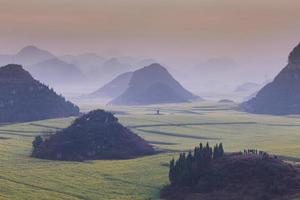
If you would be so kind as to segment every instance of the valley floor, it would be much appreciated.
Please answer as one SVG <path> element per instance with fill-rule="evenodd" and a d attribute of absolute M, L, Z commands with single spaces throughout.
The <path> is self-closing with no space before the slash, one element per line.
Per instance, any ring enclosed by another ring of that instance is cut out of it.
<path fill-rule="evenodd" d="M 29 157 L 31 150 L 31 142 L 36 135 L 49 133 L 67 126 L 72 122 L 73 118 L 48 120 L 28 123 L 0 126 L 0 199 L 95 199 L 129 199 L 159 199 L 159 190 L 168 183 L 168 162 L 173 156 L 177 156 L 177 152 L 189 150 L 200 143 L 210 142 L 212 144 L 222 142 L 227 152 L 238 151 L 248 148 L 255 148 L 286 157 L 294 161 L 300 161 L 300 116 L 286 116 L 282 117 L 262 115 L 254 115 L 236 111 L 238 106 L 231 104 L 201 103 L 136 107 L 120 107 L 92 105 L 82 102 L 81 107 L 84 112 L 96 108 L 102 108 L 115 112 L 121 123 L 125 125 L 158 148 L 166 152 L 157 155 L 130 160 L 112 161 L 65 162 L 41 160 Z M 154 115 L 159 108 L 161 115 Z"/>

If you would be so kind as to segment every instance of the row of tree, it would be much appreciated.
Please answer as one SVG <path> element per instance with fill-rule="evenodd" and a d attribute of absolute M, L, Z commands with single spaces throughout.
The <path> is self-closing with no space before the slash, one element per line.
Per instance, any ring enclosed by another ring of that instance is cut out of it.
<path fill-rule="evenodd" d="M 273 158 L 273 159 L 277 159 L 277 156 L 273 155 L 274 156 L 269 155 L 268 153 L 264 151 L 260 151 L 256 149 L 244 149 L 243 155 L 248 156 L 258 156 L 262 159 L 265 160 Z"/>
<path fill-rule="evenodd" d="M 181 153 L 178 160 L 175 161 L 174 158 L 170 161 L 169 178 L 172 185 L 182 185 L 189 186 L 195 184 L 202 176 L 206 174 L 210 167 L 209 166 L 212 160 L 220 158 L 224 156 L 224 151 L 222 143 L 215 145 L 213 148 L 209 146 L 208 142 L 204 147 L 201 142 L 198 147 L 195 147 L 194 152 L 190 151 L 187 155 L 185 153 Z"/>

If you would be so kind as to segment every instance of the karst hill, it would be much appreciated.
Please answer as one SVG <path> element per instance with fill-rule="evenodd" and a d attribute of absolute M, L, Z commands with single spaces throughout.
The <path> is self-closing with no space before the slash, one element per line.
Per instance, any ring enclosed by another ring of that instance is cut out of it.
<path fill-rule="evenodd" d="M 0 123 L 23 122 L 33 121 L 54 118 L 67 117 L 71 116 L 75 116 L 79 114 L 79 108 L 75 105 L 68 101 L 63 97 L 55 92 L 47 86 L 36 80 L 30 75 L 30 73 L 23 69 L 23 66 L 11 64 L 0 68 Z"/>
<path fill-rule="evenodd" d="M 187 90 L 177 81 L 173 77 L 164 67 L 157 63 L 155 63 L 138 70 L 133 73 L 128 87 L 121 95 L 110 102 L 111 104 L 124 105 L 147 105 L 151 104 L 172 103 L 176 103 L 189 102 L 201 98 L 193 94 Z"/>
<path fill-rule="evenodd" d="M 78 118 L 67 128 L 57 132 L 49 137 L 43 139 L 42 137 L 38 136 L 33 143 L 33 148 L 32 156 L 37 158 L 55 160 L 77 161 L 105 159 L 128 159 L 146 155 L 150 155 L 155 153 L 153 147 L 140 137 L 132 132 L 127 128 L 120 124 L 117 119 L 112 113 L 101 110 L 95 110 Z"/>
<path fill-rule="evenodd" d="M 300 44 L 295 47 L 289 56 L 288 65 L 283 69 L 280 72 L 271 83 L 268 84 L 259 91 L 255 97 L 246 102 L 241 105 L 243 109 L 248 112 L 260 114 L 285 115 L 292 114 L 300 114 Z"/>

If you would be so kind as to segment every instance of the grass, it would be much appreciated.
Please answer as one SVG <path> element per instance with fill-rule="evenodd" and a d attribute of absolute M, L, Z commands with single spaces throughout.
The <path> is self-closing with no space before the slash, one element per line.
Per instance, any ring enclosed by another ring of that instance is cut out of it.
<path fill-rule="evenodd" d="M 159 191 L 168 181 L 168 169 L 167 164 L 175 153 L 167 153 L 130 160 L 112 161 L 90 161 L 82 163 L 51 161 L 35 159 L 29 157 L 31 150 L 31 142 L 36 135 L 49 133 L 67 126 L 72 122 L 73 118 L 57 119 L 12 125 L 0 126 L 0 199 L 92 199 L 125 199 L 159 199 Z M 300 116 L 288 116 L 284 117 L 248 114 L 235 111 L 235 105 L 207 103 L 134 107 L 118 107 L 84 104 L 81 108 L 85 111 L 95 108 L 103 108 L 119 113 L 119 121 L 160 149 L 171 152 L 184 151 L 191 149 L 199 143 L 208 141 L 213 144 L 219 142 L 223 142 L 226 151 L 237 151 L 247 148 L 257 148 L 279 155 L 300 158 Z M 158 107 L 163 115 L 153 115 Z"/>

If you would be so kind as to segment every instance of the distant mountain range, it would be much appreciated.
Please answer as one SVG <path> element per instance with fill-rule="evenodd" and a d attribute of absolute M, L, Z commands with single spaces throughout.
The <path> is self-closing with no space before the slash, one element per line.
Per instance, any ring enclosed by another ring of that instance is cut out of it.
<path fill-rule="evenodd" d="M 54 59 L 55 57 L 53 54 L 48 51 L 40 49 L 34 46 L 27 46 L 20 50 L 17 54 L 13 56 L 13 58 L 12 62 L 16 64 L 21 64 L 25 66 L 29 66 L 45 60 Z"/>
<path fill-rule="evenodd" d="M 127 72 L 118 76 L 108 83 L 106 84 L 102 87 L 89 95 L 88 96 L 88 97 L 97 98 L 115 98 L 119 96 L 124 92 L 125 92 L 128 87 L 129 87 L 129 83 L 133 74 L 132 72 Z"/>
<path fill-rule="evenodd" d="M 145 105 L 150 104 L 171 103 L 188 102 L 200 98 L 194 95 L 190 92 L 185 89 L 179 82 L 177 82 L 167 70 L 159 64 L 155 63 L 141 69 L 137 70 L 133 73 L 131 78 L 127 89 L 119 96 L 111 101 L 110 104 L 125 105 Z"/>
<path fill-rule="evenodd" d="M 79 114 L 79 108 L 70 102 L 65 100 L 65 98 L 57 94 L 51 89 L 50 89 L 45 85 L 36 80 L 31 76 L 29 72 L 25 71 L 20 65 L 13 65 L 11 64 L 0 68 L 0 114 L 0 123 L 21 122 L 34 121 L 46 119 L 64 117 L 75 116 Z"/>
<path fill-rule="evenodd" d="M 292 114 L 300 114 L 300 44 L 293 49 L 289 56 L 288 64 L 275 78 L 272 82 L 268 84 L 264 87 L 257 93 L 255 97 L 246 102 L 242 104 L 242 108 L 246 111 L 254 113 L 263 114 L 283 115 Z"/>
<path fill-rule="evenodd" d="M 78 68 L 78 67 L 72 64 L 69 64 L 56 58 L 52 58 L 52 59 L 42 61 L 29 67 L 28 69 L 32 74 L 33 76 L 37 78 L 42 82 L 46 83 L 52 86 L 59 85 L 66 85 L 70 84 L 81 83 L 85 80 L 85 76 L 82 73 Z"/>
<path fill-rule="evenodd" d="M 130 71 L 134 68 L 133 67 L 131 64 L 119 61 L 119 59 L 114 57 L 109 59 L 103 63 L 100 70 L 103 75 L 107 76 L 111 76 L 115 77 L 116 75 Z"/>
<path fill-rule="evenodd" d="M 68 55 L 60 57 L 63 61 L 76 65 L 89 80 L 95 83 L 99 84 L 103 84 L 109 81 L 115 77 L 123 73 L 130 71 L 134 71 L 142 66 L 146 66 L 156 61 L 153 59 L 148 59 L 136 58 L 128 56 L 115 57 L 107 58 L 100 56 L 94 53 L 88 53 L 86 54 L 82 54 L 75 56 Z"/>
<path fill-rule="evenodd" d="M 25 66 L 29 66 L 35 64 L 44 60 L 55 58 L 55 56 L 51 53 L 45 50 L 40 49 L 34 46 L 27 46 L 23 48 L 18 52 L 14 55 L 0 55 L 0 62 L 1 66 L 14 63 L 15 64 L 21 64 Z"/>
<path fill-rule="evenodd" d="M 72 64 L 78 66 L 78 67 L 82 72 L 84 75 L 90 78 L 92 77 L 95 78 L 100 75 L 98 71 L 106 60 L 107 59 L 94 53 L 86 53 L 84 54 L 80 54 L 75 56 L 73 55 L 69 55 L 61 56 L 59 59 L 63 60 L 64 62 Z"/>
<path fill-rule="evenodd" d="M 178 67 L 176 69 L 172 69 L 173 74 L 187 86 L 194 91 L 201 93 L 205 93 L 209 94 L 216 93 L 214 94 L 227 92 L 229 93 L 233 91 L 238 84 L 246 79 L 240 74 L 244 74 L 243 67 L 240 63 L 233 58 L 229 57 L 216 57 L 214 58 L 208 58 L 207 60 L 199 61 L 195 61 L 194 60 L 195 64 L 191 64 L 186 66 Z"/>
<path fill-rule="evenodd" d="M 247 82 L 245 83 L 244 83 L 238 86 L 237 87 L 234 91 L 235 92 L 248 92 L 252 93 L 258 90 L 259 88 L 260 90 L 261 84 L 256 83 L 252 82 Z"/>
<path fill-rule="evenodd" d="M 75 88 L 84 84 L 89 85 L 103 83 L 111 79 L 119 74 L 134 70 L 138 68 L 137 66 L 141 63 L 148 63 L 153 59 L 145 59 L 135 58 L 127 56 L 121 57 L 105 58 L 94 53 L 88 53 L 77 55 L 67 55 L 58 57 L 46 50 L 41 49 L 35 46 L 31 45 L 23 48 L 15 54 L 9 55 L 0 55 L 0 67 L 9 64 L 19 64 L 23 66 L 37 79 L 53 87 L 66 87 L 70 86 Z"/>
<path fill-rule="evenodd" d="M 78 82 L 83 81 L 84 77 L 80 70 L 79 70 L 77 66 L 69 64 L 59 59 L 48 51 L 40 49 L 34 46 L 27 46 L 20 50 L 17 54 L 13 55 L 0 56 L 0 64 L 4 65 L 13 63 L 23 65 L 35 78 L 48 85 L 52 86 L 74 84 L 74 82 Z"/>

